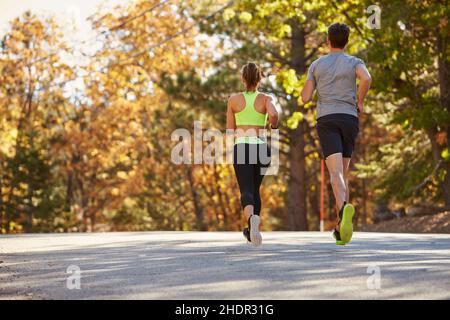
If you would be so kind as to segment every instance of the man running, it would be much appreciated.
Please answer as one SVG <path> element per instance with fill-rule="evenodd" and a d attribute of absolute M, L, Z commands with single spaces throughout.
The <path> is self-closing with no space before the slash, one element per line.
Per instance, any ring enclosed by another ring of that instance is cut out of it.
<path fill-rule="evenodd" d="M 357 135 L 359 131 L 359 123 L 358 114 L 363 114 L 363 103 L 371 82 L 371 77 L 363 61 L 344 52 L 345 45 L 347 45 L 350 31 L 347 25 L 339 23 L 335 23 L 328 27 L 328 35 L 327 42 L 330 53 L 314 61 L 309 68 L 306 82 L 301 94 L 304 103 L 310 102 L 315 89 L 317 89 L 318 98 L 316 115 L 317 121 L 316 127 L 325 160 L 330 176 L 330 180 L 336 201 L 336 208 L 338 212 L 338 221 L 333 233 L 337 244 L 344 245 L 351 240 L 353 232 L 352 218 L 355 212 L 353 205 L 349 203 L 349 193 L 348 180 L 349 166 Z M 359 78 L 359 85 L 357 90 L 356 79 Z"/>

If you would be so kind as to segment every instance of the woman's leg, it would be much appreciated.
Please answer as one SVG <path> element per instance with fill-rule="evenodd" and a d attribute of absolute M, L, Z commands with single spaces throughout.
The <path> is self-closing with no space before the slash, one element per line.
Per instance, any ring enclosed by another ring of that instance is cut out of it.
<path fill-rule="evenodd" d="M 255 177 L 254 190 L 253 195 L 254 193 L 254 204 L 255 202 L 254 209 L 254 214 L 256 215 L 260 215 L 261 207 L 261 198 L 260 193 L 259 191 L 262 179 L 257 179 L 259 178 Z"/>
<path fill-rule="evenodd" d="M 254 201 L 255 205 L 254 210 L 254 214 L 259 215 L 261 210 L 261 203 L 260 188 L 265 175 L 265 172 L 270 165 L 270 150 L 267 144 L 260 144 L 258 147 L 258 162 L 254 169 Z"/>
<path fill-rule="evenodd" d="M 261 245 L 262 241 L 262 237 L 260 231 L 260 219 L 259 215 L 261 210 L 261 204 L 260 187 L 264 178 L 267 168 L 270 164 L 270 151 L 266 144 L 253 145 L 253 150 L 257 150 L 258 154 L 257 163 L 253 165 L 253 183 L 254 191 L 253 189 L 254 205 L 254 215 L 249 219 L 250 239 L 253 245 L 257 246 Z"/>
<path fill-rule="evenodd" d="M 261 172 L 261 166 L 255 164 L 254 169 L 254 175 L 253 177 L 254 181 L 253 186 L 254 184 L 253 196 L 254 194 L 254 214 L 259 215 L 261 210 L 261 204 L 260 187 L 264 178 L 264 172 Z"/>
<path fill-rule="evenodd" d="M 254 207 L 255 203 L 254 194 L 253 165 L 252 164 L 248 164 L 247 157 L 242 158 L 237 156 L 240 152 L 245 152 L 246 157 L 249 150 L 248 145 L 235 145 L 234 152 L 234 163 L 233 165 L 240 191 L 241 197 L 241 204 L 244 211 L 245 216 L 247 220 L 254 214 Z"/>

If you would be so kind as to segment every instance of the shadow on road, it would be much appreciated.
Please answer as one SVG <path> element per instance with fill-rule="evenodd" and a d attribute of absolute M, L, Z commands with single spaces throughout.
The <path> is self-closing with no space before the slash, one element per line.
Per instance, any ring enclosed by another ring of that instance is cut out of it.
<path fill-rule="evenodd" d="M 450 238 L 442 239 L 431 236 L 423 236 L 419 239 L 398 237 L 386 234 L 372 238 L 367 234 L 344 247 L 336 246 L 325 236 L 311 238 L 304 235 L 277 238 L 277 233 L 269 234 L 263 247 L 254 248 L 244 243 L 231 233 L 213 239 L 201 238 L 171 240 L 167 233 L 161 241 L 154 238 L 145 242 L 146 233 L 132 235 L 141 241 L 126 241 L 127 233 L 117 239 L 125 239 L 106 244 L 89 244 L 75 249 L 73 244 L 51 244 L 51 250 L 5 254 L 2 258 L 15 275 L 1 295 L 8 297 L 13 292 L 32 292 L 36 298 L 79 299 L 131 298 L 136 299 L 288 299 L 381 298 L 390 299 L 427 296 L 450 299 Z M 71 265 L 77 265 L 82 271 L 81 290 L 70 290 L 66 289 L 67 269 Z M 377 266 L 381 269 L 382 287 L 378 290 L 367 289 L 368 266 Z M 1 279 L 9 276 L 0 267 Z"/>

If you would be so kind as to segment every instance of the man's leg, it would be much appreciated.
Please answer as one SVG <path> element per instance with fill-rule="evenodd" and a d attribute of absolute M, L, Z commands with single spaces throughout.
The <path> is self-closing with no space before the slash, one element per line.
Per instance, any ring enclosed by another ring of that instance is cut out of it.
<path fill-rule="evenodd" d="M 335 198 L 336 202 L 336 209 L 338 218 L 338 222 L 336 226 L 334 235 L 337 241 L 336 244 L 344 244 L 349 241 L 351 237 L 348 222 L 349 210 L 345 211 L 345 208 L 349 209 L 353 206 L 347 206 L 344 208 L 344 204 L 348 196 L 347 191 L 347 186 L 345 181 L 344 168 L 348 168 L 348 163 L 344 166 L 343 156 L 344 153 L 342 132 L 339 121 L 332 121 L 328 118 L 326 119 L 319 119 L 317 123 L 317 130 L 328 170 L 330 175 L 330 180 Z M 344 222 L 344 237 L 341 237 L 342 225 L 341 218 Z"/>
<path fill-rule="evenodd" d="M 343 160 L 343 165 L 344 179 L 346 187 L 346 195 L 345 199 L 346 203 L 349 203 L 349 194 L 350 192 L 348 180 L 349 171 L 349 167 L 351 159 L 352 158 L 348 158 L 344 157 Z"/>
<path fill-rule="evenodd" d="M 347 190 L 345 181 L 344 176 L 344 167 L 342 153 L 335 153 L 328 156 L 325 161 L 330 175 L 330 180 L 335 198 L 336 199 L 336 203 L 338 210 L 341 210 L 346 200 L 347 194 Z"/>
<path fill-rule="evenodd" d="M 348 181 L 349 171 L 349 167 L 351 158 L 347 155 L 343 158 L 344 182 L 345 180 L 346 192 L 345 198 L 346 203 L 341 212 L 338 213 L 340 217 L 340 222 L 335 230 L 339 230 L 340 238 L 344 243 L 348 243 L 351 239 L 353 234 L 353 224 L 352 222 L 355 211 L 353 205 L 351 205 L 349 200 L 350 196 L 349 194 L 350 192 Z"/>
<path fill-rule="evenodd" d="M 342 134 L 343 160 L 343 165 L 344 179 L 346 187 L 346 193 L 345 198 L 347 204 L 340 213 L 342 219 L 339 225 L 340 239 L 346 243 L 351 241 L 353 233 L 353 224 L 352 222 L 355 211 L 354 206 L 350 204 L 349 200 L 350 196 L 350 190 L 348 185 L 349 167 L 351 158 L 354 148 L 356 138 L 359 130 L 358 119 L 352 116 L 347 116 L 336 123 L 338 125 Z"/>

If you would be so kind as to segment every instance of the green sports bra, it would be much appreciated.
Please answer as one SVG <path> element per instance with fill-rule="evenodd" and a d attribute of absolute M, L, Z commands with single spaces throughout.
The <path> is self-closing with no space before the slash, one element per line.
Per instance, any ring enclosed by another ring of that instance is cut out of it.
<path fill-rule="evenodd" d="M 244 125 L 261 126 L 265 127 L 267 122 L 267 114 L 263 114 L 255 110 L 254 105 L 255 99 L 260 92 L 256 91 L 254 92 L 245 92 L 243 93 L 245 100 L 245 108 L 241 111 L 235 114 L 235 119 L 236 125 Z"/>

